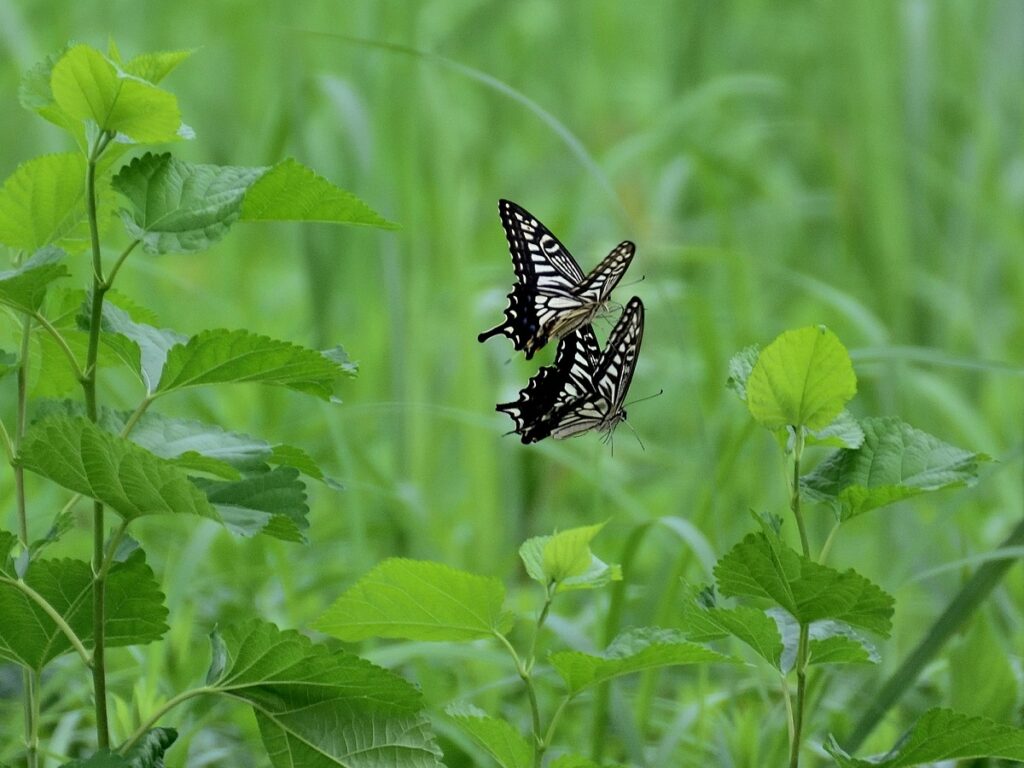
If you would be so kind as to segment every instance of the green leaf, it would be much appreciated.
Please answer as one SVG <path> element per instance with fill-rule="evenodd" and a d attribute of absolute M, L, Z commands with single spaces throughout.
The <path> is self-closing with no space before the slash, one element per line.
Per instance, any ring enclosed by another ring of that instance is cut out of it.
<path fill-rule="evenodd" d="M 97 752 L 88 758 L 76 760 L 62 764 L 61 768 L 132 768 L 131 764 L 123 757 L 117 754 L 104 749 Z"/>
<path fill-rule="evenodd" d="M 845 404 L 856 393 L 856 379 L 848 353 L 837 337 L 828 329 L 819 326 L 784 332 L 761 352 L 746 384 L 748 408 L 756 420 L 770 430 L 790 426 L 816 430 L 827 426 L 839 415 Z"/>
<path fill-rule="evenodd" d="M 176 140 L 181 123 L 177 100 L 173 95 L 141 79 L 119 71 L 103 54 L 90 46 L 78 45 L 69 49 L 53 66 L 51 76 L 51 87 L 54 100 L 66 114 L 79 120 L 92 120 L 103 130 L 126 135 L 135 142 L 151 143 Z"/>
<path fill-rule="evenodd" d="M 247 701 L 253 708 L 264 744 L 273 766 L 317 768 L 340 765 L 349 768 L 378 768 L 382 766 L 407 766 L 411 768 L 432 768 L 440 765 L 441 754 L 423 712 L 420 693 L 402 678 L 353 655 L 330 650 L 293 631 L 282 631 L 273 625 L 253 619 L 243 625 L 226 628 L 217 642 L 224 670 L 211 684 L 215 691 L 231 699 Z"/>
<path fill-rule="evenodd" d="M 102 502 L 127 520 L 148 514 L 174 513 L 194 514 L 217 519 L 217 514 L 204 495 L 181 469 L 127 440 L 107 433 L 83 418 L 53 417 L 39 422 L 30 429 L 24 438 L 18 460 L 22 466 L 71 490 Z"/>
<path fill-rule="evenodd" d="M 153 52 L 141 54 L 134 57 L 128 62 L 122 65 L 125 72 L 153 83 L 157 84 L 167 76 L 194 53 L 194 49 Z"/>
<path fill-rule="evenodd" d="M 963 714 L 985 716 L 1000 722 L 1009 723 L 1016 721 L 1016 704 L 1019 692 L 1018 679 L 1005 646 L 994 627 L 988 611 L 981 611 L 965 630 L 949 655 L 949 698 Z"/>
<path fill-rule="evenodd" d="M 957 448 L 891 417 L 865 419 L 861 423 L 865 442 L 856 450 L 841 450 L 832 454 L 801 480 L 801 485 L 809 497 L 838 506 L 840 517 L 844 521 L 868 511 L 927 492 L 970 485 L 978 479 L 978 464 L 991 460 L 987 455 Z"/>
<path fill-rule="evenodd" d="M 575 651 L 565 651 L 552 654 L 549 661 L 565 682 L 570 695 L 574 696 L 586 688 L 619 676 L 661 667 L 713 662 L 735 662 L 732 658 L 686 640 L 684 634 L 673 629 L 641 628 L 628 631 L 618 636 L 602 655 L 593 655 Z"/>
<path fill-rule="evenodd" d="M 728 609 L 716 607 L 706 608 L 699 606 L 695 600 L 693 605 L 686 608 L 684 612 L 685 633 L 688 639 L 698 642 L 705 642 L 732 635 L 751 648 L 761 657 L 778 669 L 782 668 L 783 643 L 779 628 L 774 619 L 763 611 L 750 607 L 742 606 Z"/>
<path fill-rule="evenodd" d="M 720 591 L 725 595 L 770 598 L 803 624 L 825 619 L 832 619 L 887 636 L 891 628 L 893 599 L 878 587 L 852 570 L 840 572 L 819 564 L 799 554 L 778 540 L 770 541 L 765 534 L 750 534 L 719 560 L 714 571 Z"/>
<path fill-rule="evenodd" d="M 939 761 L 988 757 L 1024 761 L 1024 730 L 997 723 L 984 718 L 972 717 L 946 709 L 932 709 L 925 713 L 893 749 L 879 759 L 854 759 L 840 748 L 834 737 L 830 737 L 823 746 L 841 768 L 899 768 L 935 763 Z"/>
<path fill-rule="evenodd" d="M 533 768 L 533 749 L 523 736 L 507 721 L 491 717 L 479 708 L 464 704 L 453 704 L 446 709 L 446 713 L 480 746 L 503 768 Z"/>
<path fill-rule="evenodd" d="M 550 763 L 548 768 L 624 768 L 624 766 L 617 765 L 613 766 L 606 764 L 602 765 L 580 755 L 572 754 L 564 754 L 559 757 Z"/>
<path fill-rule="evenodd" d="M 121 210 L 121 216 L 130 235 L 142 241 L 145 249 L 152 253 L 193 252 L 205 249 L 224 236 L 241 213 L 241 205 L 247 189 L 265 172 L 266 168 L 253 168 L 194 164 L 175 159 L 168 153 L 160 154 L 146 153 L 121 169 L 113 179 L 113 187 L 129 201 L 129 208 Z"/>
<path fill-rule="evenodd" d="M 808 663 L 821 665 L 828 664 L 876 664 L 880 662 L 880 658 L 875 648 L 862 638 L 836 635 L 821 639 L 811 640 L 809 646 L 810 654 Z"/>
<path fill-rule="evenodd" d="M 272 220 L 281 221 L 310 221 L 371 226 L 396 230 L 397 225 L 383 218 L 353 194 L 342 189 L 290 157 L 276 164 L 254 183 L 246 195 L 242 211 L 242 219 L 246 221 Z"/>
<path fill-rule="evenodd" d="M 0 379 L 4 378 L 10 373 L 16 371 L 20 364 L 17 354 L 0 350 Z"/>
<path fill-rule="evenodd" d="M 108 572 L 106 598 L 106 646 L 113 647 L 143 644 L 159 640 L 167 630 L 166 620 L 168 613 L 163 603 L 164 598 L 142 551 L 138 549 L 123 561 L 114 563 Z M 0 582 L 0 613 L 5 619 L 0 625 L 0 656 L 38 671 L 53 659 L 71 650 L 72 646 L 66 636 L 40 606 L 12 584 Z M 33 560 L 25 576 L 25 583 L 47 600 L 88 647 L 93 636 L 92 611 L 92 570 L 88 562 L 76 560 Z"/>
<path fill-rule="evenodd" d="M 132 768 L 164 768 L 163 756 L 177 738 L 177 731 L 171 728 L 162 727 L 152 729 L 146 732 L 124 756 Z"/>
<path fill-rule="evenodd" d="M 59 107 L 54 99 L 51 83 L 53 67 L 67 52 L 68 45 L 57 52 L 49 56 L 24 73 L 19 86 L 19 103 L 26 109 L 35 112 L 48 121 L 71 134 L 77 145 L 83 152 L 87 151 L 87 144 L 85 127 L 82 122 L 72 117 Z M 84 181 L 84 172 L 81 181 Z"/>
<path fill-rule="evenodd" d="M 805 444 L 848 449 L 857 449 L 863 444 L 865 437 L 864 432 L 859 423 L 848 411 L 843 410 L 835 420 L 825 427 L 819 430 L 811 430 L 806 434 Z"/>
<path fill-rule="evenodd" d="M 742 401 L 747 402 L 747 382 L 760 354 L 760 345 L 751 345 L 733 355 L 728 364 L 729 373 L 726 384 L 728 388 L 732 389 Z"/>
<path fill-rule="evenodd" d="M 33 313 L 40 307 L 45 296 L 47 287 L 55 280 L 70 274 L 62 261 L 66 254 L 58 248 L 47 247 L 41 249 L 19 267 L 13 270 L 0 272 L 0 304 L 8 306 L 20 312 Z"/>
<path fill-rule="evenodd" d="M 268 472 L 252 475 L 233 481 L 218 481 L 199 478 L 191 478 L 197 487 L 206 493 L 208 500 L 213 504 L 225 525 L 236 534 L 251 536 L 261 533 L 287 541 L 305 542 L 304 532 L 308 527 L 308 508 L 305 486 L 299 479 L 299 471 L 291 467 L 279 467 Z"/>
<path fill-rule="evenodd" d="M 14 249 L 31 252 L 48 245 L 60 245 L 72 250 L 81 250 L 88 242 L 85 195 L 85 162 L 82 155 L 77 153 L 65 153 L 40 156 L 19 165 L 0 188 L 0 242 Z"/>
<path fill-rule="evenodd" d="M 188 387 L 209 384 L 251 382 L 282 386 L 327 400 L 331 398 L 334 384 L 339 378 L 348 374 L 339 365 L 318 352 L 283 341 L 279 341 L 245 331 L 210 330 L 193 337 L 186 343 L 175 346 L 169 352 L 157 392 L 164 393 Z"/>
<path fill-rule="evenodd" d="M 371 637 L 400 638 L 433 641 L 463 641 L 492 636 L 497 632 L 506 631 L 510 623 L 507 615 L 502 613 L 505 590 L 500 580 L 460 571 L 439 563 L 393 558 L 381 562 L 330 606 L 314 625 L 316 629 L 346 641 L 356 641 Z"/>
<path fill-rule="evenodd" d="M 603 586 L 613 580 L 622 580 L 621 569 L 618 565 L 608 565 L 595 556 L 589 548 L 589 543 L 606 524 L 602 523 L 597 525 L 574 528 L 548 536 L 533 537 L 521 545 L 519 553 L 529 575 L 543 585 L 555 584 L 557 592 L 575 589 L 589 589 Z"/>

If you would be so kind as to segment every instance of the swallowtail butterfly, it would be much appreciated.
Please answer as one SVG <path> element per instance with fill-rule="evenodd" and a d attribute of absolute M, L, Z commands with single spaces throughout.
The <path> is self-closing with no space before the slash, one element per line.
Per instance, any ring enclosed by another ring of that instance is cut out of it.
<path fill-rule="evenodd" d="M 515 422 L 515 431 L 525 444 L 536 442 L 550 436 L 559 439 L 570 437 L 595 429 L 611 434 L 617 424 L 627 418 L 623 403 L 634 372 L 643 334 L 644 308 L 640 299 L 635 297 L 630 300 L 609 337 L 603 353 L 590 325 L 584 325 L 560 340 L 554 364 L 542 368 L 520 392 L 517 402 L 498 404 L 496 410 L 508 413 Z"/>
<path fill-rule="evenodd" d="M 588 275 L 584 275 L 580 267 L 562 243 L 537 219 L 517 204 L 507 200 L 499 200 L 499 212 L 509 245 L 517 281 L 508 297 L 504 323 L 478 335 L 480 343 L 500 333 L 510 338 L 516 350 L 524 350 L 527 360 L 551 338 L 562 338 L 592 321 L 594 317 L 605 309 L 609 296 L 627 269 L 634 255 L 635 247 L 632 242 L 623 241 Z"/>

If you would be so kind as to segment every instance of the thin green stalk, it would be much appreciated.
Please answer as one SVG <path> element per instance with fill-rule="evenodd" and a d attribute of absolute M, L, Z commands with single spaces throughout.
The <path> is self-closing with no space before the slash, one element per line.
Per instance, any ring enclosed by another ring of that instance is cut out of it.
<path fill-rule="evenodd" d="M 140 403 L 127 420 L 120 434 L 121 438 L 126 438 L 130 433 L 155 399 L 155 396 L 146 396 Z"/>
<path fill-rule="evenodd" d="M 85 374 L 78 362 L 78 361 L 63 335 L 38 311 L 32 314 L 32 319 L 36 320 L 44 330 L 46 330 L 56 342 L 67 358 L 76 376 L 80 381 L 84 378 Z"/>
<path fill-rule="evenodd" d="M 820 552 L 818 558 L 818 562 L 821 564 L 825 564 L 836 537 L 842 524 L 838 521 L 832 527 Z"/>
<path fill-rule="evenodd" d="M 107 288 L 112 286 L 119 270 L 124 262 L 131 253 L 139 244 L 141 240 L 133 240 L 123 251 L 115 262 L 106 278 L 105 283 Z"/>
<path fill-rule="evenodd" d="M 809 644 L 809 628 L 807 624 L 801 623 L 795 666 L 797 675 L 797 692 L 792 714 L 790 768 L 798 768 L 803 726 L 805 702 L 806 678 Z M 797 426 L 795 432 L 793 467 L 790 506 L 798 526 L 804 556 L 810 559 L 810 546 L 801 508 L 800 479 L 801 462 L 804 439 L 802 427 Z"/>
<path fill-rule="evenodd" d="M 539 766 L 537 749 L 539 745 L 537 737 L 541 730 L 539 705 L 534 686 L 531 673 L 505 635 L 499 632 L 494 632 L 495 636 L 508 651 L 513 660 L 517 673 L 523 681 L 526 688 L 531 708 L 532 723 L 534 736 L 535 756 L 535 766 Z"/>
<path fill-rule="evenodd" d="M 200 688 L 185 691 L 171 698 L 144 722 L 124 743 L 119 746 L 117 751 L 122 754 L 129 750 L 172 709 L 187 700 L 197 696 L 217 692 L 216 688 L 205 686 Z"/>
<path fill-rule="evenodd" d="M 556 729 L 566 708 L 573 698 L 567 695 L 560 703 L 552 715 L 549 725 L 543 740 L 543 748 L 545 752 L 552 744 Z"/>
<path fill-rule="evenodd" d="M 3 576 L 0 576 L 0 584 L 6 584 L 14 587 L 22 592 L 42 609 L 57 626 L 60 631 L 65 635 L 74 649 L 86 665 L 92 665 L 92 658 L 79 637 L 67 623 L 61 614 L 41 595 L 23 581 Z"/>

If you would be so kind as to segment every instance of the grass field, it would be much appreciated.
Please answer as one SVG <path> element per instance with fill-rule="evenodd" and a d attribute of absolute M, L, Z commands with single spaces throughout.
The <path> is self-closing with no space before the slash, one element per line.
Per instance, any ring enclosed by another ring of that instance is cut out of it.
<path fill-rule="evenodd" d="M 236 538 L 210 523 L 148 521 L 136 531 L 168 592 L 172 630 L 166 643 L 114 654 L 137 662 L 139 673 L 112 681 L 124 703 L 114 723 L 205 673 L 208 630 L 254 609 L 283 626 L 304 628 L 345 588 L 384 557 L 409 555 L 497 576 L 522 587 L 513 600 L 532 606 L 515 550 L 528 535 L 609 520 L 594 548 L 606 561 L 623 562 L 623 544 L 639 525 L 655 523 L 628 560 L 621 625 L 678 623 L 683 580 L 704 584 L 711 562 L 753 528 L 749 512 L 784 512 L 786 472 L 776 447 L 725 385 L 731 354 L 790 328 L 825 323 L 849 346 L 859 379 L 855 415 L 895 415 L 945 440 L 993 456 L 977 488 L 945 492 L 864 516 L 842 530 L 829 562 L 858 569 L 897 598 L 894 635 L 880 644 L 881 665 L 817 679 L 811 733 L 843 733 L 963 583 L 1024 515 L 1024 5 L 1013 2 L 712 3 L 490 2 L 205 3 L 153 5 L 0 1 L 0 171 L 6 177 L 24 158 L 68 148 L 56 131 L 16 106 L 18 78 L 33 62 L 72 39 L 103 47 L 111 35 L 122 51 L 199 48 L 169 82 L 199 139 L 175 150 L 192 161 L 260 166 L 293 155 L 402 225 L 399 231 L 265 223 L 237 229 L 207 254 L 132 258 L 118 287 L 182 332 L 240 326 L 313 346 L 343 345 L 361 367 L 339 406 L 311 402 L 288 393 L 247 387 L 166 401 L 164 411 L 220 421 L 241 431 L 306 447 L 347 489 L 312 488 L 309 546 Z M 616 298 L 643 297 L 648 325 L 631 397 L 665 393 L 629 409 L 629 428 L 619 428 L 612 448 L 594 437 L 522 447 L 493 405 L 512 398 L 534 369 L 503 339 L 478 345 L 475 335 L 499 320 L 512 275 L 496 205 L 499 196 L 516 200 L 544 220 L 588 270 L 622 238 L 637 242 L 637 256 Z M 776 678 L 753 669 L 645 676 L 616 688 L 617 729 L 607 735 L 606 757 L 654 766 L 783 765 L 787 739 Z M 881 751 L 927 706 L 954 705 L 1020 726 L 1024 582 L 1017 566 L 907 694 L 867 745 Z M 391 643 L 360 650 L 421 683 L 435 712 L 453 698 L 470 698 L 516 721 L 527 716 L 507 661 L 488 650 Z M 198 707 L 177 721 L 185 745 L 170 754 L 168 766 L 228 765 L 256 736 L 251 716 L 239 711 L 233 721 Z M 562 642 L 583 648 L 602 644 L 610 592 L 566 599 L 551 627 Z M 84 700 L 90 689 L 70 662 L 44 681 L 48 696 Z M 590 703 L 574 706 L 563 725 L 565 743 L 589 744 L 595 736 Z M 451 726 L 438 721 L 450 767 L 474 765 Z M 113 379 L 101 397 L 111 406 L 131 398 L 130 382 Z M 808 520 L 819 541 L 831 526 L 827 510 L 813 509 Z M 18 723 L 18 701 L 0 698 L 0 724 Z M 72 741 L 82 725 L 66 718 L 45 723 Z M 89 537 L 84 528 L 60 546 L 70 554 Z M 38 507 L 63 501 L 39 483 Z M 18 682 L 0 669 L 0 696 Z M 0 498 L 13 511 L 13 487 L 3 483 Z M 0 407 L 11 412 L 14 390 L 3 389 Z"/>

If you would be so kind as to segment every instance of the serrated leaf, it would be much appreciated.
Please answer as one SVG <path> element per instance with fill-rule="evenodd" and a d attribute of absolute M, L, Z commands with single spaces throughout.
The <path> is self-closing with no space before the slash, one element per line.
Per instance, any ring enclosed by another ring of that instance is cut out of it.
<path fill-rule="evenodd" d="M 163 603 L 164 598 L 142 551 L 138 550 L 122 562 L 115 562 L 108 572 L 106 592 L 106 646 L 113 647 L 143 644 L 159 640 L 167 630 L 166 620 L 168 613 Z M 72 647 L 66 636 L 40 607 L 15 586 L 0 583 L 0 613 L 5 619 L 0 625 L 0 657 L 22 664 L 38 671 L 54 658 L 70 651 Z M 92 570 L 88 562 L 76 560 L 33 560 L 25 577 L 25 583 L 48 601 L 88 647 L 93 636 L 92 613 Z"/>
<path fill-rule="evenodd" d="M 204 495 L 181 469 L 127 440 L 105 432 L 83 418 L 52 417 L 33 425 L 24 438 L 17 460 L 22 466 L 71 490 L 102 502 L 129 521 L 141 515 L 167 513 L 194 514 L 217 519 L 217 514 Z"/>
<path fill-rule="evenodd" d="M 19 87 L 19 103 L 26 109 L 35 112 L 48 121 L 71 134 L 78 146 L 84 153 L 87 149 L 86 133 L 84 124 L 66 113 L 55 102 L 51 85 L 51 78 L 54 65 L 68 52 L 68 45 L 55 53 L 48 56 L 23 74 Z"/>
<path fill-rule="evenodd" d="M 156 84 L 162 80 L 194 53 L 194 49 L 152 52 L 137 55 L 128 62 L 122 65 L 125 72 Z"/>
<path fill-rule="evenodd" d="M 299 471 L 291 467 L 279 467 L 273 470 L 232 481 L 224 481 L 193 478 L 193 483 L 206 494 L 227 527 L 238 535 L 251 536 L 261 533 L 287 541 L 305 542 L 304 532 L 309 526 L 307 518 L 309 510 L 304 484 L 299 480 Z"/>
<path fill-rule="evenodd" d="M 66 255 L 61 249 L 51 246 L 40 249 L 16 269 L 0 272 L 0 303 L 21 312 L 32 313 L 38 310 L 45 296 L 47 288 L 53 281 L 69 274 L 67 267 L 61 262 Z"/>
<path fill-rule="evenodd" d="M 533 749 L 523 736 L 507 721 L 489 716 L 478 708 L 464 704 L 453 704 L 446 709 L 446 713 L 480 746 L 503 768 L 533 768 Z"/>
<path fill-rule="evenodd" d="M 863 444 L 865 437 L 864 432 L 859 423 L 848 411 L 844 410 L 830 424 L 819 430 L 808 431 L 805 438 L 805 444 L 848 449 L 857 449 Z"/>
<path fill-rule="evenodd" d="M 332 396 L 334 382 L 347 373 L 341 367 L 318 352 L 283 341 L 279 341 L 245 331 L 211 330 L 192 337 L 187 343 L 175 346 L 169 352 L 157 392 L 163 393 L 188 387 L 209 384 L 249 382 L 282 386 L 327 400 Z"/>
<path fill-rule="evenodd" d="M 40 156 L 19 165 L 0 188 L 0 242 L 14 249 L 31 252 L 48 245 L 65 244 L 72 249 L 84 247 L 88 233 L 85 223 L 85 162 L 82 155 L 77 153 L 64 153 Z"/>
<path fill-rule="evenodd" d="M 593 655 L 577 651 L 565 651 L 552 654 L 549 661 L 565 682 L 570 695 L 574 696 L 586 688 L 619 676 L 661 667 L 713 662 L 724 662 L 731 663 L 736 660 L 701 645 L 686 640 L 684 634 L 675 630 L 652 628 L 641 628 L 624 632 L 610 645 L 602 655 Z"/>
<path fill-rule="evenodd" d="M 747 398 L 747 381 L 757 361 L 760 351 L 759 345 L 751 345 L 733 355 L 728 364 L 728 376 L 726 385 L 736 393 L 740 400 L 746 402 Z"/>
<path fill-rule="evenodd" d="M 276 164 L 254 183 L 246 195 L 242 210 L 242 219 L 246 221 L 272 220 L 281 221 L 309 221 L 373 226 L 388 229 L 396 229 L 397 225 L 383 218 L 353 194 L 342 189 L 294 159 L 288 158 Z"/>
<path fill-rule="evenodd" d="M 972 717 L 946 709 L 932 709 L 925 713 L 892 750 L 878 759 L 854 759 L 843 750 L 831 735 L 823 746 L 841 768 L 899 768 L 935 763 L 939 761 L 988 757 L 1024 761 L 1024 730 L 1005 725 L 981 717 Z"/>
<path fill-rule="evenodd" d="M 53 66 L 50 83 L 54 100 L 65 113 L 79 120 L 92 120 L 102 130 L 126 135 L 136 142 L 149 143 L 175 140 L 181 121 L 176 97 L 144 80 L 119 71 L 116 66 L 99 51 L 87 45 L 77 45 L 69 49 Z"/>
<path fill-rule="evenodd" d="M 714 571 L 719 589 L 724 595 L 770 598 L 803 624 L 826 619 L 837 620 L 887 636 L 891 628 L 893 599 L 881 589 L 852 570 L 840 572 L 817 563 L 799 554 L 778 540 L 771 543 L 764 534 L 750 534 L 718 561 Z"/>
<path fill-rule="evenodd" d="M 240 215 L 242 201 L 249 188 L 267 169 L 194 164 L 175 159 L 168 153 L 160 154 L 146 153 L 121 169 L 112 180 L 113 187 L 127 199 L 130 207 L 121 211 L 121 216 L 130 235 L 142 241 L 144 248 L 150 253 L 192 252 L 203 250 L 224 236 Z"/>
<path fill-rule="evenodd" d="M 763 611 L 751 607 L 741 606 L 735 608 L 703 607 L 695 603 L 684 610 L 685 633 L 688 639 L 698 642 L 705 642 L 728 636 L 735 637 L 755 651 L 760 656 L 778 669 L 782 668 L 781 662 L 783 649 L 783 644 L 779 629 L 774 619 Z"/>
<path fill-rule="evenodd" d="M 990 460 L 987 455 L 958 448 L 914 428 L 893 417 L 867 418 L 861 422 L 865 442 L 856 450 L 841 450 L 832 454 L 801 480 L 801 485 L 809 497 L 838 506 L 841 520 L 846 520 L 868 511 L 927 492 L 970 485 L 977 480 L 979 464 Z"/>
<path fill-rule="evenodd" d="M 253 708 L 264 744 L 273 766 L 318 768 L 332 766 L 351 768 L 376 768 L 387 765 L 426 768 L 439 767 L 441 754 L 423 712 L 420 693 L 402 678 L 353 655 L 330 650 L 293 631 L 280 631 L 273 625 L 253 619 L 240 626 L 228 627 L 222 632 L 224 671 L 212 684 L 215 690 L 233 699 L 247 701 Z"/>
<path fill-rule="evenodd" d="M 826 427 L 842 410 L 845 404 L 856 392 L 856 379 L 848 353 L 834 333 L 819 325 L 785 332 L 761 351 L 746 383 L 747 404 L 751 413 L 758 422 L 770 430 L 790 426 L 815 430 Z"/>
<path fill-rule="evenodd" d="M 177 739 L 177 731 L 172 728 L 161 727 L 152 729 L 146 732 L 124 756 L 132 768 L 164 768 L 163 757 L 166 752 Z"/>
<path fill-rule="evenodd" d="M 601 524 L 570 529 L 547 536 L 533 537 L 522 544 L 519 550 L 520 557 L 523 561 L 528 574 L 535 580 L 544 585 L 554 584 L 557 592 L 575 589 L 589 589 L 603 586 L 611 581 L 621 579 L 621 568 L 616 565 L 608 565 L 595 556 L 589 548 L 589 543 L 605 526 Z"/>
<path fill-rule="evenodd" d="M 809 644 L 809 656 L 808 663 L 820 665 L 829 664 L 876 664 L 880 662 L 880 658 L 876 650 L 866 640 L 836 635 L 821 639 L 811 640 Z"/>
<path fill-rule="evenodd" d="M 463 641 L 492 636 L 508 629 L 509 618 L 501 612 L 506 590 L 500 580 L 457 570 L 439 563 L 392 558 L 380 563 L 331 605 L 314 624 L 316 629 L 346 641 L 356 641 L 371 637 L 400 638 L 431 641 Z"/>

